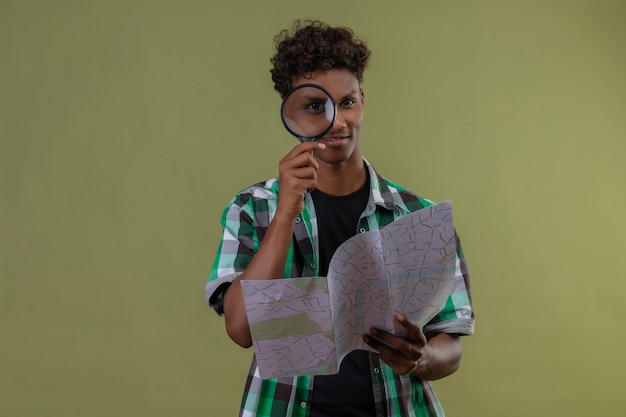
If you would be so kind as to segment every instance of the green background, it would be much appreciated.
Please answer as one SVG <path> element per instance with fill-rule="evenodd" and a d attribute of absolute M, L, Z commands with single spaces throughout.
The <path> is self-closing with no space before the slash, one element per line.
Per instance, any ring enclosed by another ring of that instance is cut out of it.
<path fill-rule="evenodd" d="M 137 1 L 0 1 L 0 416 L 235 416 L 252 350 L 240 349 L 225 336 L 222 320 L 205 305 L 203 289 L 220 236 L 219 217 L 231 196 L 245 186 L 276 174 L 278 160 L 296 143 L 279 124 L 279 97 L 273 90 L 268 71 L 273 35 L 298 17 L 318 17 L 332 24 L 352 26 L 373 48 L 372 64 L 365 74 L 366 113 L 362 144 L 365 156 L 384 175 L 433 200 L 451 200 L 471 271 L 477 320 L 475 336 L 466 339 L 463 366 L 453 377 L 434 383 L 449 416 L 580 416 L 621 414 L 624 409 L 625 297 L 626 206 L 626 1 L 328 1 Z"/>

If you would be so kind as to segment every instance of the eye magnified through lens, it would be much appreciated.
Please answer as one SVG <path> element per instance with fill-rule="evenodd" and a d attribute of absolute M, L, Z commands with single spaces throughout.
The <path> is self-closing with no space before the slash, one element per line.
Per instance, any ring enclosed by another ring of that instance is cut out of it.
<path fill-rule="evenodd" d="M 284 98 L 281 107 L 281 118 L 284 125 L 288 131 L 302 142 L 313 141 L 323 136 L 330 131 L 334 123 L 337 114 L 337 107 L 329 92 L 322 87 L 316 84 L 303 84 L 294 88 L 287 93 Z"/>

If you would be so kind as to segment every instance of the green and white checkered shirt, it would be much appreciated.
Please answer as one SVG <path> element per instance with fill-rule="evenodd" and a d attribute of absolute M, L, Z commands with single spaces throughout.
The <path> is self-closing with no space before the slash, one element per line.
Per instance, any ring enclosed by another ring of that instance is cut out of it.
<path fill-rule="evenodd" d="M 223 294 L 228 285 L 245 271 L 257 251 L 277 208 L 279 185 L 275 178 L 265 182 L 256 184 L 237 194 L 225 210 L 222 219 L 223 235 L 210 276 L 205 288 L 207 301 L 219 314 L 223 314 Z M 377 412 L 379 417 L 422 416 L 444 416 L 443 409 L 430 383 L 410 375 L 397 375 L 374 354 L 370 352 L 370 366 Z M 262 380 L 259 376 L 255 360 L 253 358 L 241 405 L 240 417 L 305 417 L 309 415 L 314 376 L 304 376 Z M 399 218 L 433 203 L 414 194 L 377 174 L 369 163 L 365 161 L 370 174 L 370 195 L 368 203 L 359 221 L 357 233 L 379 229 Z M 427 338 L 442 332 L 453 334 L 468 335 L 473 334 L 474 316 L 471 301 L 469 277 L 460 242 L 457 238 L 457 252 L 458 258 L 456 280 L 446 306 L 423 328 Z M 284 278 L 317 276 L 318 242 L 317 226 L 314 203 L 307 193 L 304 209 L 297 219 L 294 229 L 294 238 L 285 264 Z"/>

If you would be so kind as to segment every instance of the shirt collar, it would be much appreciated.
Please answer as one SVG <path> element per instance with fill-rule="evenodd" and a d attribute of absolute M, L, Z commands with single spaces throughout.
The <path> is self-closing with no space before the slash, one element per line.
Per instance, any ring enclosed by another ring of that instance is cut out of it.
<path fill-rule="evenodd" d="M 377 173 L 370 163 L 364 158 L 363 159 L 370 176 L 370 190 L 371 188 L 370 202 L 389 210 L 399 212 L 409 211 L 403 206 L 399 206 L 394 198 L 394 194 L 390 189 L 385 179 Z M 367 209 L 373 211 L 374 207 L 369 207 L 370 203 Z"/>

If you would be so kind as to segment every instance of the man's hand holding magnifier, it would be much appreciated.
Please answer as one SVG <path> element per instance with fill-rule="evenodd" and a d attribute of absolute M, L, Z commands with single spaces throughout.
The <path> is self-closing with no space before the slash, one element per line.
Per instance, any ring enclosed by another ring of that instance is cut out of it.
<path fill-rule="evenodd" d="M 317 170 L 319 166 L 318 162 L 314 156 L 312 151 L 325 149 L 325 145 L 315 141 L 310 141 L 301 143 L 294 147 L 285 157 L 280 160 L 279 167 L 279 179 L 280 189 L 277 216 L 281 215 L 285 215 L 293 221 L 302 211 L 304 207 L 304 201 L 303 197 L 307 191 L 311 191 L 315 189 L 317 185 Z"/>

